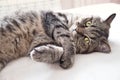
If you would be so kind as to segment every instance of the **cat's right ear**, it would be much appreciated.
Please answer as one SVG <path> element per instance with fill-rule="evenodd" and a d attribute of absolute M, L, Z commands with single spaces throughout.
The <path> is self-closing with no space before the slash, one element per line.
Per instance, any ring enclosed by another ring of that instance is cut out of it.
<path fill-rule="evenodd" d="M 111 22 L 112 22 L 116 15 L 116 13 L 114 13 L 110 15 L 104 22 L 108 25 L 110 26 Z"/>

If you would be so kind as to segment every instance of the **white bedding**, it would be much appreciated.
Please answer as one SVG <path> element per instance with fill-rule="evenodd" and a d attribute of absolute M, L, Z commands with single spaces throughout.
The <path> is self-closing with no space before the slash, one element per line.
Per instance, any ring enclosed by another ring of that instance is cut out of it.
<path fill-rule="evenodd" d="M 117 15 L 115 19 L 112 23 L 110 31 L 110 35 L 109 39 L 112 50 L 113 51 L 109 54 L 98 53 L 98 52 L 90 54 L 81 55 L 81 54 L 76 56 L 76 58 L 74 66 L 70 69 L 66 70 L 62 69 L 56 64 L 49 64 L 32 61 L 31 59 L 27 58 L 23 58 L 15 61 L 9 64 L 8 65 L 0 74 L 0 80 L 120 80 L 120 6 L 119 4 L 115 4 L 111 3 L 110 4 L 106 4 L 96 5 L 79 8 L 68 10 L 66 11 L 76 13 L 80 13 L 84 15 L 96 15 L 100 16 L 104 19 L 108 17 L 111 14 L 115 12 Z"/>

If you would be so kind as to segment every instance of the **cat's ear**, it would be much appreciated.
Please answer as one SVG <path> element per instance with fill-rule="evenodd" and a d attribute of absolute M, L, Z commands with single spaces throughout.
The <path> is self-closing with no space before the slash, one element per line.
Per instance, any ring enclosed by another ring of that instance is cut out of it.
<path fill-rule="evenodd" d="M 99 44 L 99 45 L 96 50 L 98 52 L 108 53 L 111 52 L 111 49 L 109 44 L 107 43 L 109 42 L 101 41 Z"/>
<path fill-rule="evenodd" d="M 110 25 L 114 18 L 115 18 L 116 14 L 117 13 L 115 13 L 111 14 L 104 22 L 109 25 Z"/>

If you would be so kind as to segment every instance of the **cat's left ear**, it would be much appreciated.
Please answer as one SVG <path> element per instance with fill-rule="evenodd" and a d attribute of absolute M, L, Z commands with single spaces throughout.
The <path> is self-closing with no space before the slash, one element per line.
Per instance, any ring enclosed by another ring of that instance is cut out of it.
<path fill-rule="evenodd" d="M 104 22 L 109 25 L 110 25 L 114 18 L 115 18 L 116 14 L 117 13 L 115 13 L 111 14 Z"/>
<path fill-rule="evenodd" d="M 111 49 L 109 44 L 107 43 L 109 42 L 101 41 L 99 44 L 99 45 L 96 49 L 97 53 L 98 52 L 108 53 L 111 52 Z"/>

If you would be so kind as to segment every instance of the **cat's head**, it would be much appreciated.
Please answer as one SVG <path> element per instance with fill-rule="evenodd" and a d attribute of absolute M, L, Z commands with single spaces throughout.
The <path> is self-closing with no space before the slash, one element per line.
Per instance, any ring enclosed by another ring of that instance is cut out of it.
<path fill-rule="evenodd" d="M 97 52 L 109 53 L 111 50 L 110 46 L 108 42 L 109 31 L 111 22 L 112 22 L 116 15 L 115 13 L 111 15 L 107 18 L 108 19 L 102 21 L 100 17 L 93 17 L 82 19 L 82 21 L 81 22 L 77 22 L 76 24 L 77 26 L 75 30 L 76 34 L 74 36 L 75 41 L 77 49 L 77 52 L 82 53 Z"/>

